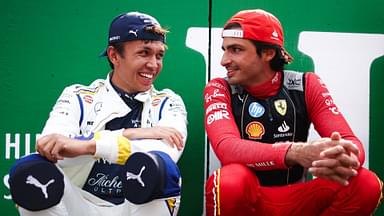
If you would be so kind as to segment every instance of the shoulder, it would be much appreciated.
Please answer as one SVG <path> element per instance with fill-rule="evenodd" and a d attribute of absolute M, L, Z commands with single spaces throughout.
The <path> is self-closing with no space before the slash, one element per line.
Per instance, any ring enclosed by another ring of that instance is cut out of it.
<path fill-rule="evenodd" d="M 184 102 L 181 96 L 177 94 L 172 90 L 167 88 L 161 90 L 157 90 L 153 88 L 152 90 L 151 99 L 151 106 L 156 109 L 161 113 L 163 110 L 167 110 L 176 113 L 174 112 L 181 113 L 186 113 L 186 110 Z"/>
<path fill-rule="evenodd" d="M 152 97 L 159 97 L 161 98 L 172 97 L 170 98 L 175 97 L 180 97 L 180 95 L 179 95 L 172 90 L 168 88 L 163 89 L 159 90 L 158 90 L 154 88 L 152 90 Z"/>
<path fill-rule="evenodd" d="M 168 101 L 168 104 L 172 104 L 172 106 L 184 106 L 184 103 L 182 97 L 178 94 L 176 93 L 172 90 L 168 88 L 163 89 L 161 90 L 157 90 L 154 88 L 153 87 L 151 97 L 152 105 L 161 104 L 162 104 Z"/>
<path fill-rule="evenodd" d="M 315 88 L 326 87 L 326 86 L 321 79 L 319 75 L 313 72 L 309 72 L 305 73 L 305 82 L 306 88 L 310 88 L 311 89 Z"/>
<path fill-rule="evenodd" d="M 99 79 L 94 81 L 89 85 L 75 84 L 66 87 L 63 92 L 71 94 L 93 94 L 97 92 L 103 87 L 105 86 L 105 80 Z"/>
<path fill-rule="evenodd" d="M 207 84 L 205 88 L 207 89 L 208 88 L 212 88 L 227 89 L 228 83 L 227 85 L 227 81 L 223 78 L 215 78 L 211 80 L 207 83 Z"/>
<path fill-rule="evenodd" d="M 288 70 L 284 70 L 284 76 L 283 85 L 289 90 L 293 90 L 304 91 L 305 85 L 307 81 L 307 76 L 308 72 L 303 72 Z"/>
<path fill-rule="evenodd" d="M 309 72 L 305 73 L 305 79 L 308 81 L 312 82 L 317 80 L 321 80 L 321 79 L 319 75 L 313 72 Z"/>

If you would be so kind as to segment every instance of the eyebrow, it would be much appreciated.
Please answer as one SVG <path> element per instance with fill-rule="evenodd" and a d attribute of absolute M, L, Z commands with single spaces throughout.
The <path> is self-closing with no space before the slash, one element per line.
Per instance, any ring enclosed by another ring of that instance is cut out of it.
<path fill-rule="evenodd" d="M 144 50 L 149 51 L 153 52 L 151 51 L 156 52 L 165 53 L 165 47 L 164 49 L 160 49 L 158 50 L 146 45 L 145 45 L 141 48 Z"/>
<path fill-rule="evenodd" d="M 242 45 L 238 44 L 234 43 L 236 44 L 232 44 L 225 46 L 227 47 L 223 46 L 222 47 L 221 46 L 222 50 L 228 49 L 235 48 L 235 47 L 242 48 Z"/>

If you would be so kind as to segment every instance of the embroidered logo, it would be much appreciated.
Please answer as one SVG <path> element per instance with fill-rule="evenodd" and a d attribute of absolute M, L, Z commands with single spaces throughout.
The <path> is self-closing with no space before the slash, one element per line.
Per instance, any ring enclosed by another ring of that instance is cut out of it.
<path fill-rule="evenodd" d="M 261 117 L 264 113 L 265 112 L 265 108 L 260 104 L 256 102 L 252 102 L 254 103 L 251 103 L 248 109 L 250 115 L 255 118 Z"/>
<path fill-rule="evenodd" d="M 275 29 L 272 33 L 271 37 L 272 39 L 276 39 L 277 40 L 279 35 L 278 34 L 278 33 Z"/>
<path fill-rule="evenodd" d="M 138 181 L 141 185 L 143 187 L 145 187 L 145 184 L 142 179 L 141 176 L 146 167 L 144 166 L 143 166 L 140 171 L 139 174 L 136 175 L 132 173 L 128 172 L 126 174 L 127 180 L 133 179 Z"/>
<path fill-rule="evenodd" d="M 246 132 L 248 135 L 250 139 L 261 139 L 265 132 L 264 126 L 259 122 L 255 121 L 251 122 L 246 126 Z"/>
<path fill-rule="evenodd" d="M 280 115 L 285 116 L 287 111 L 287 103 L 285 99 L 280 99 L 275 101 L 274 100 L 274 105 L 276 110 Z"/>
<path fill-rule="evenodd" d="M 160 104 L 161 100 L 162 99 L 156 98 L 155 97 L 152 101 L 152 106 L 156 106 Z"/>
<path fill-rule="evenodd" d="M 278 131 L 282 133 L 286 132 L 291 128 L 285 123 L 287 122 L 283 121 L 282 125 L 278 127 Z"/>
<path fill-rule="evenodd" d="M 55 182 L 55 180 L 53 179 L 49 180 L 48 183 L 44 184 L 40 183 L 36 178 L 31 175 L 29 175 L 26 180 L 26 184 L 30 184 L 35 186 L 36 187 L 40 188 L 42 192 L 44 195 L 45 199 L 47 199 L 48 198 L 47 187 L 51 184 Z"/>
<path fill-rule="evenodd" d="M 164 201 L 166 201 L 166 204 L 168 208 L 170 215 L 175 215 L 177 213 L 178 207 L 177 199 L 175 198 L 171 198 Z"/>
<path fill-rule="evenodd" d="M 130 34 L 134 34 L 136 38 L 137 36 L 138 38 L 137 31 L 139 30 L 133 31 L 135 30 L 129 30 L 128 34 L 129 33 Z"/>

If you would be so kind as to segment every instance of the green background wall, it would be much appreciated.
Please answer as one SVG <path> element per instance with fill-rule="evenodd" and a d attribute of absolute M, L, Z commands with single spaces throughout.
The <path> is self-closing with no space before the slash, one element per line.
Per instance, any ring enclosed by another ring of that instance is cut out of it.
<path fill-rule="evenodd" d="M 212 27 L 221 27 L 229 16 L 242 9 L 253 8 L 263 8 L 278 16 L 285 27 L 286 47 L 295 57 L 295 62 L 288 67 L 292 69 L 309 71 L 314 69 L 312 59 L 297 50 L 298 35 L 302 31 L 350 32 L 384 34 L 384 16 L 382 12 L 383 4 L 380 0 L 362 1 L 326 0 L 315 2 L 300 0 L 295 1 L 273 0 L 211 0 L 178 1 L 174 0 L 160 1 L 149 0 L 145 1 L 117 0 L 72 1 L 44 0 L 27 1 L 17 0 L 10 1 L 0 0 L 0 75 L 1 79 L 0 92 L 1 107 L 0 118 L 0 176 L 4 183 L 0 185 L 0 203 L 1 215 L 17 215 L 13 203 L 8 199 L 9 193 L 6 183 L 6 177 L 9 168 L 15 160 L 16 149 L 11 147 L 10 156 L 6 156 L 6 143 L 15 143 L 16 134 L 20 134 L 20 156 L 24 155 L 28 146 L 33 152 L 35 134 L 40 132 L 51 108 L 64 87 L 73 83 L 89 84 L 93 79 L 105 77 L 109 69 L 106 60 L 97 56 L 105 48 L 108 28 L 111 19 L 118 14 L 129 11 L 141 11 L 155 16 L 163 26 L 169 27 L 168 43 L 169 49 L 165 57 L 164 70 L 156 82 L 157 88 L 169 87 L 182 96 L 189 112 L 189 135 L 186 148 L 179 163 L 183 177 L 182 203 L 179 215 L 201 215 L 203 211 L 203 193 L 205 160 L 205 137 L 203 123 L 203 100 L 202 93 L 206 80 L 204 56 L 185 46 L 187 29 L 191 27 L 208 27 L 210 11 L 212 18 Z M 381 94 L 384 90 L 384 58 L 380 57 L 371 65 L 370 98 L 370 168 L 384 178 L 383 147 L 380 134 L 383 130 L 384 113 L 381 109 L 384 105 L 384 99 Z M 383 206 L 375 215 L 384 215 Z M 26 138 L 26 134 L 30 134 L 30 142 Z"/>

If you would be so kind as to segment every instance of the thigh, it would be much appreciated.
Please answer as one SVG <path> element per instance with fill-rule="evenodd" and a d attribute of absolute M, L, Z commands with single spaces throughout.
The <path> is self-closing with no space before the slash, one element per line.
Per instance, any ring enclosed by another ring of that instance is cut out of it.
<path fill-rule="evenodd" d="M 18 207 L 19 214 L 22 216 L 69 216 L 68 212 L 66 210 L 65 206 L 60 202 L 59 204 L 55 206 L 48 209 L 43 210 L 39 211 L 30 211 L 25 209 L 21 207 Z"/>
<path fill-rule="evenodd" d="M 278 187 L 260 187 L 261 197 L 262 204 L 267 215 L 273 216 L 276 215 L 280 216 L 287 215 L 320 215 L 322 211 L 330 205 L 335 195 L 340 188 L 339 184 L 326 180 L 321 179 L 317 179 L 302 183 L 298 183 L 296 184 Z"/>
<path fill-rule="evenodd" d="M 56 205 L 50 208 L 44 210 L 38 211 L 30 211 L 23 208 L 19 207 L 19 212 L 21 216 L 72 216 L 80 215 L 78 216 L 87 215 L 98 215 L 95 209 L 91 207 L 91 203 L 86 199 L 82 196 L 81 189 L 71 183 L 69 179 L 64 175 L 64 193 L 62 198 L 60 202 Z"/>

